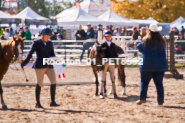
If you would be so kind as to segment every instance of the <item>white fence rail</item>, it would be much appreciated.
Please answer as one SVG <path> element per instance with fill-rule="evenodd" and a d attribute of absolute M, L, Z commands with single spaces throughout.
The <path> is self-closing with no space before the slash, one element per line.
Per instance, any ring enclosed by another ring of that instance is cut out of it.
<path fill-rule="evenodd" d="M 80 55 L 82 51 L 83 43 L 86 42 L 94 42 L 97 40 L 93 39 L 89 39 L 91 40 L 55 40 L 51 41 L 54 43 L 54 50 L 56 54 L 56 55 L 63 56 L 67 58 L 71 58 L 71 57 L 75 58 L 79 58 Z M 113 42 L 114 42 L 122 48 L 127 53 L 131 53 L 134 58 L 134 53 L 137 53 L 139 56 L 140 54 L 136 48 L 136 43 L 141 41 L 135 40 L 129 40 L 133 37 L 131 36 L 113 36 Z M 24 56 L 28 53 L 32 43 L 32 40 L 25 40 Z M 175 55 L 175 58 L 177 62 L 185 62 L 185 53 L 183 54 Z M 134 44 L 133 47 L 127 47 L 128 42 L 135 42 L 135 46 Z M 174 42 L 184 42 L 185 44 L 185 40 L 177 40 Z M 2 40 L 1 42 L 8 41 L 6 40 Z M 33 57 L 37 56 L 34 53 Z M 87 52 L 88 51 L 84 52 L 87 53 Z"/>

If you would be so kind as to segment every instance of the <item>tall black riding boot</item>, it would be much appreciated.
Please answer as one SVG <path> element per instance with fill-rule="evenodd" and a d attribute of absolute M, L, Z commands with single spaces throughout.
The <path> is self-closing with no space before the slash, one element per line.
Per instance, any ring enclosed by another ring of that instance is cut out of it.
<path fill-rule="evenodd" d="M 36 99 L 36 103 L 35 107 L 38 108 L 43 108 L 40 103 L 40 96 L 41 88 L 37 83 L 35 93 Z"/>
<path fill-rule="evenodd" d="M 55 94 L 56 88 L 56 84 L 51 84 L 50 91 L 51 97 L 51 101 L 50 106 L 58 106 L 60 105 L 56 104 L 55 99 Z"/>

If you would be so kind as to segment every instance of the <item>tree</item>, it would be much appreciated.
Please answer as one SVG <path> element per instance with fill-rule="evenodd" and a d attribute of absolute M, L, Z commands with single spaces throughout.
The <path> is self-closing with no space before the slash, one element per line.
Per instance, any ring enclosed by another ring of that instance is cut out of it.
<path fill-rule="evenodd" d="M 132 1 L 128 0 L 120 1 L 112 0 L 110 1 L 114 4 L 113 5 L 110 9 L 122 16 L 127 17 L 125 18 L 140 19 L 147 19 L 148 17 L 152 17 L 158 21 L 161 22 L 171 22 L 178 18 L 180 16 L 184 16 L 185 18 L 184 10 L 185 12 L 185 1 L 183 0 L 142 0 Z"/>

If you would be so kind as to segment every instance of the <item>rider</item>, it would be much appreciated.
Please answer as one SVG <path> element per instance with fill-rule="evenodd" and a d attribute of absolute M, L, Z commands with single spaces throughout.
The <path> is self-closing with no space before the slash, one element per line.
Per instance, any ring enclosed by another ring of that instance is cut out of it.
<path fill-rule="evenodd" d="M 54 51 L 53 45 L 50 39 L 52 35 L 52 31 L 50 28 L 46 28 L 41 31 L 41 39 L 37 39 L 34 41 L 33 42 L 30 50 L 25 60 L 21 63 L 21 67 L 25 66 L 29 61 L 32 56 L 32 55 L 36 50 L 37 57 L 33 64 L 32 68 L 34 68 L 37 77 L 37 81 L 35 94 L 36 98 L 36 108 L 43 108 L 41 104 L 40 103 L 40 95 L 41 89 L 43 82 L 44 74 L 46 74 L 50 80 L 51 84 L 50 88 L 51 100 L 50 106 L 58 106 L 60 105 L 56 104 L 55 100 L 56 82 L 56 78 L 54 69 L 52 65 L 43 65 L 43 58 L 47 58 L 55 56 Z"/>
<path fill-rule="evenodd" d="M 107 70 L 109 70 L 112 83 L 112 88 L 114 96 L 114 98 L 117 98 L 116 90 L 115 85 L 115 79 L 114 75 L 115 67 L 114 61 L 115 62 L 114 60 L 109 62 L 109 61 L 111 59 L 107 60 L 107 62 L 103 64 L 104 66 L 104 68 L 102 72 L 102 79 L 101 84 L 100 97 L 101 99 L 104 98 L 103 95 L 103 90 L 104 84 L 106 80 L 106 74 Z M 106 40 L 101 46 L 105 54 L 105 58 L 113 58 L 117 58 L 118 56 L 116 52 L 116 47 L 115 43 L 112 42 L 112 33 L 111 31 L 107 31 L 104 35 L 104 36 Z M 110 63 L 112 64 L 109 64 Z"/>

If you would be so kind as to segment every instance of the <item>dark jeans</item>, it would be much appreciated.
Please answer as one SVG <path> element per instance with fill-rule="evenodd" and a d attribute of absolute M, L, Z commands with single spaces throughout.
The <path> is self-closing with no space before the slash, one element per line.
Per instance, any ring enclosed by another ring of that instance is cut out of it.
<path fill-rule="evenodd" d="M 84 42 L 81 55 L 80 56 L 80 62 L 83 58 L 83 57 L 85 50 L 88 50 L 92 45 L 93 47 L 94 42 Z"/>
<path fill-rule="evenodd" d="M 141 81 L 140 100 L 146 100 L 147 96 L 147 92 L 149 83 L 152 78 L 153 78 L 157 91 L 157 96 L 158 104 L 163 104 L 164 102 L 164 92 L 163 83 L 164 71 L 159 71 L 161 72 L 141 72 Z"/>

